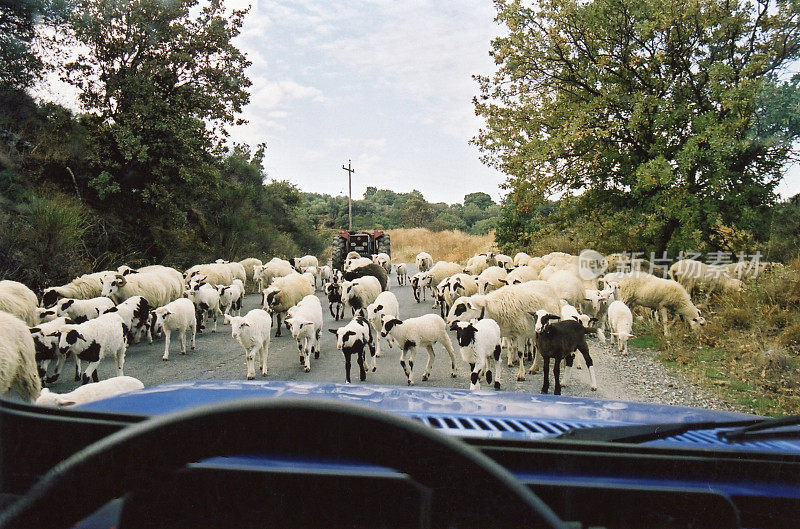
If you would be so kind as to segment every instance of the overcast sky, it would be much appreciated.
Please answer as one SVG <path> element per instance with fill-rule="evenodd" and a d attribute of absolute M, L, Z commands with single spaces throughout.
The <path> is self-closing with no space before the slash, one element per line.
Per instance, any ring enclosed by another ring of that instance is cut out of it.
<path fill-rule="evenodd" d="M 475 115 L 471 101 L 478 88 L 471 75 L 492 73 L 494 65 L 488 54 L 490 41 L 498 32 L 491 0 L 461 0 L 445 2 L 433 0 L 225 0 L 230 8 L 252 5 L 238 42 L 251 61 L 251 103 L 244 111 L 249 124 L 232 129 L 232 140 L 254 145 L 265 141 L 268 146 L 265 168 L 271 178 L 288 180 L 304 190 L 336 194 L 347 193 L 347 173 L 340 168 L 351 158 L 354 167 L 353 194 L 359 198 L 368 185 L 403 192 L 418 188 L 430 201 L 460 202 L 468 192 L 485 191 L 498 200 L 504 176 L 480 163 L 478 149 L 468 143 L 482 123 Z M 777 191 L 785 197 L 800 192 L 800 168 L 794 167 Z"/>

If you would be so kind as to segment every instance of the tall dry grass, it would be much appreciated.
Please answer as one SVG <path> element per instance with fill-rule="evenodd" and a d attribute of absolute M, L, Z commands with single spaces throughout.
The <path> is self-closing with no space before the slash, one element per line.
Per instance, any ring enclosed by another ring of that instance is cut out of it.
<path fill-rule="evenodd" d="M 435 261 L 441 260 L 463 262 L 474 255 L 492 249 L 494 242 L 494 232 L 484 235 L 472 235 L 459 231 L 450 230 L 434 232 L 424 228 L 387 230 L 391 237 L 392 251 L 392 258 L 394 262 L 413 262 L 417 254 L 424 251 L 430 253 Z"/>

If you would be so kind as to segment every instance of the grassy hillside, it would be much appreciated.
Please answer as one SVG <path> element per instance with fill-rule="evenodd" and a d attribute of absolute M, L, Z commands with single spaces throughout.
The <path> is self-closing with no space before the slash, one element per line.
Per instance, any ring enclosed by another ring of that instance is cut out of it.
<path fill-rule="evenodd" d="M 391 236 L 392 248 L 392 257 L 394 262 L 413 262 L 418 253 L 424 251 L 430 253 L 434 260 L 463 261 L 476 254 L 490 250 L 494 243 L 494 232 L 483 235 L 472 235 L 456 230 L 447 230 L 434 232 L 424 228 L 387 230 Z"/>

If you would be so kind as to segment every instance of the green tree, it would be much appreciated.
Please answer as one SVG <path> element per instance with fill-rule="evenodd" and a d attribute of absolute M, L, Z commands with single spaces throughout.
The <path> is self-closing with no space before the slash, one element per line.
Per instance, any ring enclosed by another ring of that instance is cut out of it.
<path fill-rule="evenodd" d="M 476 192 L 465 195 L 463 204 L 466 208 L 469 204 L 473 204 L 479 208 L 480 210 L 484 210 L 494 204 L 494 202 L 491 197 L 491 196 L 484 192 Z"/>
<path fill-rule="evenodd" d="M 677 242 L 713 245 L 715 226 L 732 226 L 750 230 L 775 197 L 774 191 L 798 134 L 799 89 L 797 79 L 784 80 L 786 64 L 800 57 L 800 4 L 792 0 L 746 2 L 715 0 L 687 2 L 680 0 L 546 0 L 529 7 L 520 0 L 497 0 L 497 20 L 507 28 L 507 35 L 494 39 L 491 52 L 498 67 L 494 75 L 478 78 L 481 88 L 475 100 L 476 111 L 487 123 L 473 141 L 483 150 L 483 160 L 509 174 L 507 206 L 517 210 L 506 218 L 513 226 L 521 223 L 511 217 L 527 217 L 551 194 L 578 195 L 579 211 L 607 210 L 627 212 L 623 222 L 640 224 L 638 249 L 663 250 Z M 517 230 L 498 230 L 498 237 L 518 235 Z"/>

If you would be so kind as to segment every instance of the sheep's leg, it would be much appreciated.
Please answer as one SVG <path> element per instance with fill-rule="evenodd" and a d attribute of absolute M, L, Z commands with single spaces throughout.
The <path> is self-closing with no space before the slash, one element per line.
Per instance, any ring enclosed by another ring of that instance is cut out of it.
<path fill-rule="evenodd" d="M 433 348 L 433 344 L 428 344 L 425 348 L 428 355 L 428 359 L 424 373 L 422 377 L 422 381 L 427 381 L 430 376 L 431 367 L 435 357 L 435 353 Z M 416 352 L 416 347 L 412 355 L 412 360 Z"/>
<path fill-rule="evenodd" d="M 351 357 L 352 353 L 348 352 L 343 352 L 345 359 L 346 384 L 350 384 L 351 383 L 351 379 L 350 375 L 351 369 Z"/>
<path fill-rule="evenodd" d="M 92 362 L 88 363 L 87 367 L 83 374 L 82 380 L 82 384 L 86 384 L 90 382 L 90 378 L 95 381 L 98 381 L 98 376 L 96 370 L 99 364 L 99 360 Z"/>
<path fill-rule="evenodd" d="M 518 341 L 514 340 L 510 343 L 512 343 L 513 350 L 516 350 L 519 363 L 517 378 L 517 381 L 524 381 L 525 379 L 524 353 L 524 349 L 519 347 Z"/>
<path fill-rule="evenodd" d="M 180 347 L 180 352 L 181 356 L 186 354 L 186 330 L 179 330 L 178 332 Z"/>
<path fill-rule="evenodd" d="M 550 357 L 543 357 L 543 383 L 541 393 L 545 394 L 548 393 L 549 387 L 549 371 Z"/>
<path fill-rule="evenodd" d="M 275 335 L 275 337 L 280 337 L 281 335 L 281 314 L 283 313 L 278 312 L 276 315 L 277 329 Z"/>
<path fill-rule="evenodd" d="M 335 315 L 333 308 L 334 304 L 331 302 L 329 302 L 329 310 L 331 314 L 331 316 L 335 318 L 336 321 L 338 321 L 338 318 L 336 313 Z"/>
<path fill-rule="evenodd" d="M 220 312 L 218 308 L 212 312 L 214 320 L 214 324 L 213 328 L 211 332 L 214 333 L 217 331 L 217 327 L 218 315 Z"/>
<path fill-rule="evenodd" d="M 529 371 L 530 374 L 534 374 L 538 372 L 540 363 L 542 359 L 542 355 L 538 351 L 538 350 L 534 343 L 533 352 L 532 352 L 534 359 Z"/>
<path fill-rule="evenodd" d="M 377 368 L 377 357 L 378 355 L 376 351 L 376 341 L 379 346 L 380 340 L 380 334 L 376 333 L 374 339 L 367 342 L 367 344 L 372 360 L 371 372 L 375 372 Z M 391 337 L 387 337 L 388 340 Z M 366 358 L 366 352 L 365 355 Z"/>
<path fill-rule="evenodd" d="M 66 360 L 67 356 L 59 354 L 56 359 L 56 364 L 52 375 L 46 379 L 46 383 L 52 383 L 58 380 L 60 376 L 61 372 Z"/>
<path fill-rule="evenodd" d="M 126 347 L 124 343 L 117 351 L 115 355 L 115 360 L 117 372 L 117 376 L 124 376 L 124 372 L 123 370 L 125 361 Z"/>
<path fill-rule="evenodd" d="M 315 331 L 314 346 L 313 350 L 315 359 L 318 359 L 320 354 L 320 329 L 316 329 Z"/>
<path fill-rule="evenodd" d="M 269 342 L 261 344 L 259 358 L 262 376 L 267 376 L 268 372 L 268 364 L 269 346 Z"/>
<path fill-rule="evenodd" d="M 306 373 L 310 372 L 311 368 L 310 364 L 312 343 L 312 337 L 305 337 L 303 345 L 303 355 L 305 360 L 304 365 L 304 372 Z"/>
<path fill-rule="evenodd" d="M 455 355 L 451 340 L 449 336 L 445 331 L 441 342 L 448 354 L 451 360 L 451 377 L 455 378 L 457 374 L 456 362 Z"/>
<path fill-rule="evenodd" d="M 401 354 L 401 358 L 400 363 L 406 373 L 408 386 L 413 385 L 413 365 L 416 352 L 416 345 L 404 350 Z M 406 359 L 407 355 L 409 357 L 408 366 L 406 364 Z"/>
<path fill-rule="evenodd" d="M 246 354 L 247 380 L 253 380 L 255 377 L 255 361 L 256 353 L 259 347 L 253 347 L 252 349 L 246 350 Z"/>
<path fill-rule="evenodd" d="M 514 359 L 512 355 L 512 350 L 510 346 L 510 340 L 507 338 L 502 338 L 501 343 L 502 347 L 506 350 L 507 364 L 508 367 L 512 367 L 514 364 Z"/>
<path fill-rule="evenodd" d="M 574 363 L 574 354 L 570 354 L 564 359 L 565 365 L 565 372 L 563 380 L 561 383 L 561 386 L 567 386 L 570 379 L 571 373 L 571 369 Z"/>
<path fill-rule="evenodd" d="M 491 357 L 490 361 L 492 366 L 496 367 L 496 371 L 494 374 L 494 386 L 496 390 L 499 390 L 501 385 L 501 379 L 502 375 L 501 371 L 502 367 L 502 362 L 500 361 L 501 353 L 501 349 L 500 344 L 496 345 Z M 489 371 L 487 371 L 487 383 L 492 383 L 489 379 Z"/>
<path fill-rule="evenodd" d="M 590 388 L 593 392 L 597 390 L 597 382 L 592 360 L 590 355 L 588 346 L 585 341 L 578 348 L 581 353 L 582 354 L 590 374 L 591 384 Z"/>
<path fill-rule="evenodd" d="M 164 329 L 165 337 L 165 351 L 163 357 L 162 355 L 162 360 L 167 361 L 169 360 L 169 349 L 171 337 L 171 332 L 172 331 Z"/>
<path fill-rule="evenodd" d="M 196 323 L 195 323 L 190 324 L 191 340 L 190 347 L 193 351 L 195 348 L 196 328 Z"/>
<path fill-rule="evenodd" d="M 475 364 L 472 365 L 472 370 L 470 378 L 470 390 L 480 390 L 480 382 L 481 372 L 485 369 L 486 365 L 486 359 L 481 354 L 477 355 Z M 491 379 L 491 375 L 489 375 L 489 379 Z"/>
<path fill-rule="evenodd" d="M 555 383 L 554 391 L 553 395 L 561 395 L 560 373 L 561 365 L 561 360 L 556 357 L 553 367 L 553 375 Z"/>
<path fill-rule="evenodd" d="M 359 366 L 359 377 L 362 382 L 366 380 L 365 360 L 365 356 L 364 351 L 362 346 L 357 354 L 357 362 Z"/>

